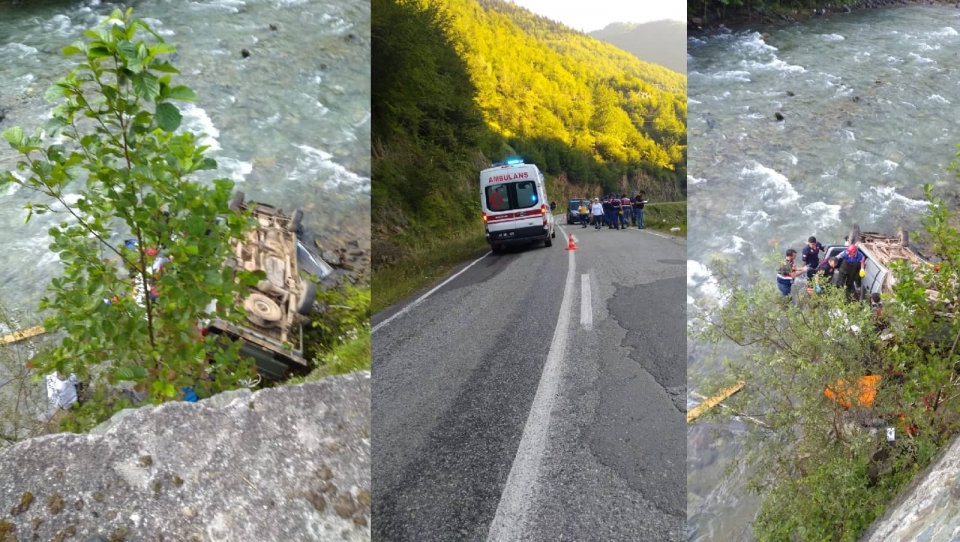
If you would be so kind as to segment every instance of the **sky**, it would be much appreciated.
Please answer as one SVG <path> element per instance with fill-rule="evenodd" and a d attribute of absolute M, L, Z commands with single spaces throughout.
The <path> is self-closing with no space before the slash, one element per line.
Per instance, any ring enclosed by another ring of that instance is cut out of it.
<path fill-rule="evenodd" d="M 574 29 L 589 32 L 601 29 L 611 23 L 616 22 L 641 23 L 667 19 L 686 21 L 687 1 L 669 0 L 512 0 L 514 4 L 525 8 L 535 13 L 560 22 Z"/>

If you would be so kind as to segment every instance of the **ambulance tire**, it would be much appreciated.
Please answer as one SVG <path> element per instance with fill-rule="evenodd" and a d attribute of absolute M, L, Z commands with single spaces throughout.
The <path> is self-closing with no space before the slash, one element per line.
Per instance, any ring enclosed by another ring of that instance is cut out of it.
<path fill-rule="evenodd" d="M 547 247 L 551 247 L 553 243 L 551 238 L 549 236 L 544 242 L 544 246 Z"/>
<path fill-rule="evenodd" d="M 501 245 L 495 244 L 491 244 L 491 249 L 492 253 L 497 254 L 501 253 L 502 249 Z"/>
<path fill-rule="evenodd" d="M 551 233 L 551 238 L 555 238 L 556 236 L 556 230 L 554 229 Z"/>

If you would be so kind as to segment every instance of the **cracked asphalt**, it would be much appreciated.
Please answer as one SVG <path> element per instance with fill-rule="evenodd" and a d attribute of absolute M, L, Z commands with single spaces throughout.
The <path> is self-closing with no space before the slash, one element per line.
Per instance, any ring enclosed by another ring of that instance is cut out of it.
<path fill-rule="evenodd" d="M 513 521 L 525 541 L 681 540 L 685 537 L 686 481 L 685 373 L 686 369 L 686 241 L 648 231 L 585 230 L 575 226 L 563 226 L 578 238 L 573 286 L 568 293 L 569 324 L 557 329 L 570 260 L 559 231 L 553 247 L 521 247 L 501 255 L 489 255 L 418 304 L 373 334 L 373 371 L 372 420 L 373 539 L 385 541 L 486 540 L 495 517 Z M 566 333 L 566 345 L 559 360 L 556 393 L 536 399 L 546 404 L 545 439 L 540 443 L 528 500 L 501 502 L 523 437 L 555 333 Z M 592 326 L 581 324 L 582 277 L 585 273 L 590 286 Z M 404 308 L 402 304 L 374 316 L 375 325 Z M 522 521 L 510 513 L 525 508 Z"/>

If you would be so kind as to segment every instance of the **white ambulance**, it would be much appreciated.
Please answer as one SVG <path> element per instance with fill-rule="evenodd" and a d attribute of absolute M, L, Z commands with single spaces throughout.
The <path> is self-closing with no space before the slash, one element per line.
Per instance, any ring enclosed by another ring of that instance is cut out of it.
<path fill-rule="evenodd" d="M 480 185 L 482 209 L 487 241 L 491 245 L 493 253 L 499 252 L 504 246 L 512 244 L 543 242 L 546 247 L 552 246 L 552 240 L 556 235 L 554 217 L 552 211 L 557 207 L 554 202 L 547 204 L 547 199 L 544 176 L 536 165 L 524 163 L 515 159 L 482 171 L 480 175 Z"/>

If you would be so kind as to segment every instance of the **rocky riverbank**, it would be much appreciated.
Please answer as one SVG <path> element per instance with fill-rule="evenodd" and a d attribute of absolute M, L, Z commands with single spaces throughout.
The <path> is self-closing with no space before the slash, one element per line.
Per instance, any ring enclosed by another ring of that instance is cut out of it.
<path fill-rule="evenodd" d="M 960 1 L 920 0 L 863 0 L 847 5 L 827 5 L 812 9 L 772 8 L 763 6 L 742 11 L 732 11 L 728 14 L 714 18 L 704 17 L 692 17 L 688 19 L 688 35 L 694 35 L 726 28 L 735 30 L 750 26 L 763 25 L 780 25 L 802 23 L 815 18 L 870 9 L 876 9 L 907 5 L 952 5 L 960 9 Z"/>

